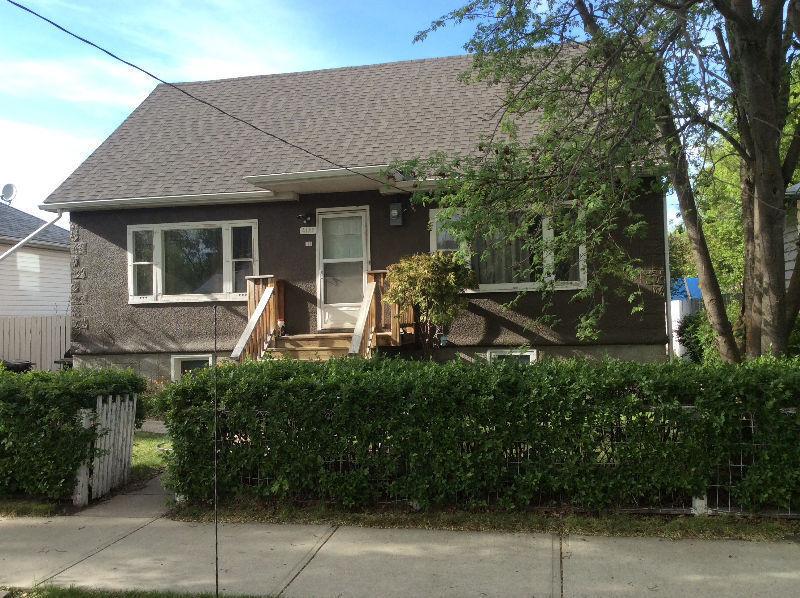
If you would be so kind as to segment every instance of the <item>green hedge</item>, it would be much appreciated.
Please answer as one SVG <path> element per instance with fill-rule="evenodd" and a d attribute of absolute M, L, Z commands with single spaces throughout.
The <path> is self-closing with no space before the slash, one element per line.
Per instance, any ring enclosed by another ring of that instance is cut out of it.
<path fill-rule="evenodd" d="M 788 413 L 800 403 L 800 360 L 768 360 L 737 366 L 677 363 L 648 365 L 623 362 L 548 361 L 529 367 L 502 361 L 492 364 L 414 362 L 388 359 L 342 360 L 319 363 L 275 360 L 197 371 L 165 390 L 164 400 L 174 451 L 170 467 L 176 491 L 195 501 L 212 497 L 213 392 L 215 387 L 220 405 L 219 495 L 253 494 L 274 499 L 323 500 L 351 507 L 398 499 L 421 507 L 498 505 L 507 508 L 559 503 L 594 509 L 621 506 L 664 505 L 705 493 L 716 468 L 742 452 L 756 461 L 733 491 L 737 502 L 747 508 L 800 506 L 800 415 Z M 752 439 L 741 418 L 752 414 L 756 424 Z"/>
<path fill-rule="evenodd" d="M 60 372 L 34 372 L 22 374 L 12 373 L 0 367 L 0 495 L 13 496 L 21 495 L 51 499 L 67 498 L 73 491 L 76 469 L 89 455 L 95 432 L 83 428 L 79 419 L 79 409 L 94 406 L 97 395 L 120 394 L 139 392 L 145 387 L 145 381 L 130 371 L 78 369 Z"/>

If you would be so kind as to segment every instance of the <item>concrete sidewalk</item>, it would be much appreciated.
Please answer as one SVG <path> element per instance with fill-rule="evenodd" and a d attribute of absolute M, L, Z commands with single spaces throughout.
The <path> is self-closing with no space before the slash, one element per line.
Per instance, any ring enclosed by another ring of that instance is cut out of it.
<path fill-rule="evenodd" d="M 427 530 L 395 530 L 301 525 L 221 524 L 220 529 L 220 583 L 225 592 L 301 597 L 312 596 L 529 596 L 570 596 L 640 596 L 648 593 L 663 596 L 797 596 L 800 585 L 800 543 L 769 543 L 686 541 L 632 538 L 566 537 L 527 534 L 454 532 Z M 136 494 L 122 495 L 71 517 L 0 519 L 0 585 L 30 586 L 39 582 L 113 589 L 161 589 L 192 593 L 214 590 L 214 525 L 175 522 L 163 518 L 163 495 L 154 500 L 161 487 L 152 485 Z"/>

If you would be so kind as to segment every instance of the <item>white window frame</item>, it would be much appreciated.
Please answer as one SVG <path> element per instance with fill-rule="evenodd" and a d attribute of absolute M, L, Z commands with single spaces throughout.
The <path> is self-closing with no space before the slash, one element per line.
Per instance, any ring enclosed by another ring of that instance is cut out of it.
<path fill-rule="evenodd" d="M 175 382 L 180 381 L 182 376 L 181 371 L 181 365 L 183 361 L 191 361 L 203 359 L 207 360 L 210 368 L 214 365 L 214 356 L 210 353 L 205 353 L 203 354 L 191 354 L 171 355 L 171 380 Z"/>
<path fill-rule="evenodd" d="M 546 281 L 538 282 L 479 284 L 478 289 L 469 289 L 464 291 L 468 293 L 539 291 L 551 288 L 558 291 L 567 290 L 580 290 L 586 288 L 588 277 L 586 258 L 586 245 L 582 243 L 579 247 L 579 273 L 580 279 L 575 281 L 559 281 L 554 279 L 555 259 L 553 249 L 545 247 L 543 261 L 543 269 L 546 274 Z M 430 209 L 429 214 L 430 242 L 430 252 L 439 251 L 437 244 L 438 238 L 438 214 L 441 209 Z M 552 242 L 554 238 L 554 231 L 550 223 L 550 217 L 543 217 L 542 222 L 542 230 L 543 240 L 547 244 Z"/>
<path fill-rule="evenodd" d="M 247 292 L 233 292 L 234 281 L 232 235 L 232 228 L 249 226 L 252 230 L 253 258 L 253 275 L 259 275 L 258 236 L 258 220 L 247 220 L 186 222 L 133 225 L 127 227 L 128 294 L 130 304 L 229 301 L 247 301 Z M 199 228 L 222 228 L 223 266 L 223 293 L 167 295 L 163 293 L 163 232 L 169 230 L 192 229 Z M 134 295 L 133 232 L 148 230 L 153 232 L 153 291 L 151 295 Z"/>
<path fill-rule="evenodd" d="M 535 349 L 520 349 L 498 348 L 496 349 L 488 349 L 486 353 L 487 361 L 492 362 L 496 356 L 503 355 L 528 356 L 531 365 L 539 360 L 539 352 Z"/>

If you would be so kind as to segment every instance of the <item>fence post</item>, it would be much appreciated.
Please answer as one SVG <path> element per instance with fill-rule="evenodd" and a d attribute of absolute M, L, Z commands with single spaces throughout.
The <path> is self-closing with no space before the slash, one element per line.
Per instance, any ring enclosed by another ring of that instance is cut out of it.
<path fill-rule="evenodd" d="M 691 511 L 692 515 L 707 515 L 709 511 L 707 503 L 707 496 L 703 495 L 702 497 L 693 497 Z"/>
<path fill-rule="evenodd" d="M 76 484 L 73 492 L 72 501 L 74 506 L 81 507 L 88 505 L 89 499 L 89 465 L 88 461 L 84 461 L 78 469 L 76 476 Z M 91 419 L 92 409 L 80 409 L 79 416 L 83 428 L 88 429 L 91 425 Z"/>

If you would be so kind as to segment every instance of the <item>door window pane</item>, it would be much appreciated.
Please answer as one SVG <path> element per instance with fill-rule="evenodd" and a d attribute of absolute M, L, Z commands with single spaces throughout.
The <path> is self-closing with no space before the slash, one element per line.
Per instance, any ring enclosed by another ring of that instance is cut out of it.
<path fill-rule="evenodd" d="M 249 226 L 245 227 L 233 227 L 232 230 L 233 259 L 248 259 L 253 257 L 252 236 L 252 228 Z"/>
<path fill-rule="evenodd" d="M 133 283 L 134 287 L 133 291 L 133 295 L 138 296 L 153 295 L 153 268 L 152 264 L 137 264 L 133 266 Z"/>
<path fill-rule="evenodd" d="M 343 262 L 341 263 L 330 263 L 324 265 L 324 300 L 326 304 L 349 303 L 361 303 L 363 296 L 363 262 Z"/>
<path fill-rule="evenodd" d="M 346 216 L 348 217 L 321 218 L 322 224 L 323 259 L 342 259 L 363 257 L 362 216 Z"/>
<path fill-rule="evenodd" d="M 233 263 L 234 267 L 234 292 L 238 293 L 242 293 L 246 292 L 246 276 L 253 276 L 253 266 L 252 261 L 237 261 Z"/>
<path fill-rule="evenodd" d="M 223 289 L 222 229 L 218 228 L 204 228 L 202 229 L 187 229 L 167 230 L 163 232 L 164 293 L 169 295 L 178 294 L 198 294 L 221 293 Z"/>
<path fill-rule="evenodd" d="M 153 231 L 149 230 L 133 231 L 133 262 L 153 262 Z"/>

